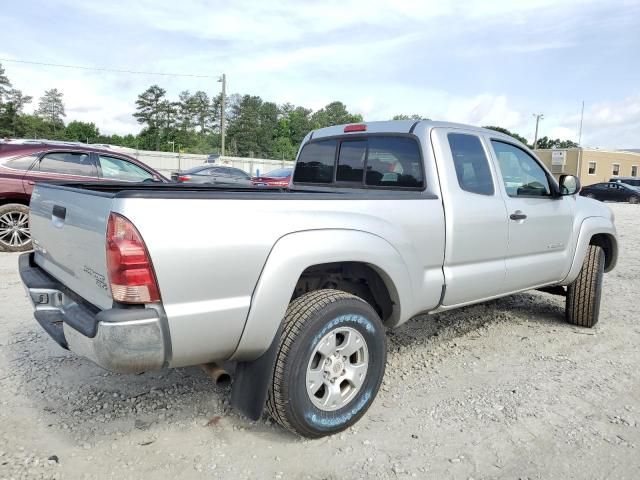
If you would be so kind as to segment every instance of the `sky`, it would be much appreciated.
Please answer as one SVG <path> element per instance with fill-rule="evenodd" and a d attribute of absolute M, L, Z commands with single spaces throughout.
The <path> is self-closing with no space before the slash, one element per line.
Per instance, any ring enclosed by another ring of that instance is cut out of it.
<path fill-rule="evenodd" d="M 538 0 L 405 0 L 401 1 L 355 0 L 298 1 L 116 0 L 7 0 L 0 11 L 0 59 L 19 60 L 140 71 L 208 75 L 214 78 L 176 77 L 100 72 L 22 64 L 0 60 L 15 88 L 35 97 L 31 110 L 46 89 L 57 88 L 63 92 L 68 120 L 94 121 L 103 133 L 134 133 L 141 128 L 132 116 L 137 95 L 154 83 L 166 89 L 169 97 L 176 99 L 181 90 L 204 90 L 214 96 L 221 88 L 215 77 L 224 72 L 227 77 L 227 93 L 254 94 L 279 104 L 287 102 L 316 109 L 338 99 L 369 121 L 390 119 L 395 114 L 417 114 L 433 119 L 480 125 L 500 125 L 533 140 L 535 125 L 534 113 L 543 113 L 539 135 L 578 141 L 581 105 L 585 101 L 582 146 L 605 148 L 640 148 L 640 1 Z"/>

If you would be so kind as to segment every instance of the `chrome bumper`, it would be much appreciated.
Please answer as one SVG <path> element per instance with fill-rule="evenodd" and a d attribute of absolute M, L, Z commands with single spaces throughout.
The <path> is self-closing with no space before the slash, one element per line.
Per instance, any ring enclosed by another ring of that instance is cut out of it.
<path fill-rule="evenodd" d="M 58 344 L 110 371 L 125 373 L 134 373 L 158 369 L 167 364 L 167 352 L 164 332 L 162 328 L 160 313 L 153 308 L 98 310 L 82 302 L 59 282 L 50 276 L 32 261 L 33 253 L 24 253 L 19 260 L 19 268 L 21 277 L 35 310 L 34 315 L 37 321 Z"/>

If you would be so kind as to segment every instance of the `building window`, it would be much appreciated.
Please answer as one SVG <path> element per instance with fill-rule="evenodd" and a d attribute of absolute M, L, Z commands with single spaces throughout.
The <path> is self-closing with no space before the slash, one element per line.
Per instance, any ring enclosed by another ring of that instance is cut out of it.
<path fill-rule="evenodd" d="M 620 165 L 618 164 L 613 164 L 612 167 L 612 175 L 614 176 L 618 176 L 620 171 Z"/>
<path fill-rule="evenodd" d="M 596 171 L 596 163 L 595 161 L 591 161 L 588 165 L 588 174 L 591 175 L 595 175 Z"/>
<path fill-rule="evenodd" d="M 632 177 L 636 177 L 637 175 L 638 167 L 637 165 L 633 165 L 631 168 L 631 175 Z"/>

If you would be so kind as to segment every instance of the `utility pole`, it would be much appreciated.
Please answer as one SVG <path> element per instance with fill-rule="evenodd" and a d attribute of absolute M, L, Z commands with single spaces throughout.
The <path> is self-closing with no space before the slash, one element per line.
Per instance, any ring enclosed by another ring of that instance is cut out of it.
<path fill-rule="evenodd" d="M 225 108 L 226 98 L 226 75 L 223 73 L 221 77 L 218 81 L 222 83 L 221 104 L 221 120 L 220 124 L 221 138 L 221 156 L 225 156 L 225 114 L 226 106 Z"/>
<path fill-rule="evenodd" d="M 533 147 L 534 151 L 537 147 L 538 131 L 539 123 L 540 119 L 541 119 L 545 118 L 543 114 L 535 114 L 534 112 L 533 116 L 536 117 L 536 123 L 534 139 Z"/>
<path fill-rule="evenodd" d="M 581 141 L 583 124 L 584 110 L 584 99 L 582 103 L 580 123 L 579 129 L 578 148 L 578 154 L 577 171 L 576 176 L 581 179 L 582 167 L 582 146 Z"/>

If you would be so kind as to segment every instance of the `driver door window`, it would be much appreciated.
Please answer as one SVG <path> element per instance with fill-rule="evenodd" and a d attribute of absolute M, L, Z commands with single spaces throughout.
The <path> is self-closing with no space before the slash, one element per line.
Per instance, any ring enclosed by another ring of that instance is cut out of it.
<path fill-rule="evenodd" d="M 491 140 L 498 161 L 507 194 L 511 197 L 540 197 L 551 196 L 551 191 L 549 181 L 545 172 L 535 159 L 519 148 L 510 144 L 495 140 Z"/>
<path fill-rule="evenodd" d="M 99 155 L 99 162 L 101 169 L 103 179 L 104 178 L 122 181 L 135 182 L 141 182 L 149 179 L 153 179 L 153 175 L 134 164 L 125 160 L 109 156 Z"/>

